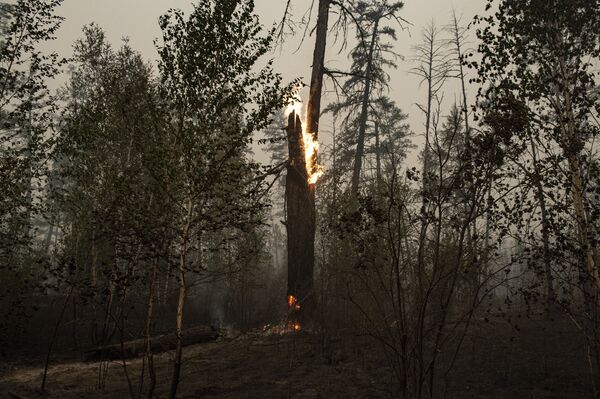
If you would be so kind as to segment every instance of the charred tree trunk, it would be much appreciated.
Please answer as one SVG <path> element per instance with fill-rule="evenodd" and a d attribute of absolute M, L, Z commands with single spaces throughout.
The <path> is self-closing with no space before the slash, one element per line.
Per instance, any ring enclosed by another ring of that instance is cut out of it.
<path fill-rule="evenodd" d="M 88 362 L 109 361 L 128 359 L 145 356 L 148 349 L 153 353 L 163 353 L 177 348 L 178 342 L 177 337 L 172 333 L 168 333 L 152 337 L 149 349 L 145 338 L 135 339 L 131 341 L 124 341 L 122 347 L 120 343 L 94 348 L 84 353 L 84 361 Z M 207 326 L 195 326 L 182 331 L 182 343 L 183 347 L 214 341 L 219 337 L 219 333 L 215 328 Z"/>
<path fill-rule="evenodd" d="M 316 33 L 316 39 L 313 60 L 311 81 L 310 92 L 307 107 L 306 127 L 308 132 L 314 135 L 315 141 L 318 137 L 320 110 L 320 106 L 323 82 L 324 70 L 324 64 L 326 45 L 330 0 L 319 0 L 319 6 Z"/>
<path fill-rule="evenodd" d="M 288 302 L 291 321 L 300 325 L 310 323 L 315 305 L 313 293 L 315 221 L 315 189 L 314 184 L 308 184 L 308 173 L 306 163 L 301 121 L 298 115 L 293 113 L 289 116 L 287 129 L 289 153 L 289 161 L 287 173 L 285 197 L 286 201 L 288 248 Z M 313 59 L 310 92 L 307 106 L 306 131 L 313 136 L 314 141 L 318 140 L 320 112 L 329 16 L 329 11 L 331 0 L 319 0 L 315 45 Z M 316 165 L 316 158 L 311 164 Z M 292 296 L 294 301 L 289 301 Z"/>
<path fill-rule="evenodd" d="M 287 231 L 288 259 L 288 302 L 290 306 L 290 317 L 292 322 L 302 325 L 310 323 L 314 307 L 313 285 L 314 263 L 315 215 L 315 186 L 308 183 L 308 176 L 306 165 L 301 121 L 297 114 L 293 113 L 289 115 L 287 131 L 289 154 L 285 194 L 287 218 L 286 227 Z M 289 297 L 295 298 L 290 302 Z"/>

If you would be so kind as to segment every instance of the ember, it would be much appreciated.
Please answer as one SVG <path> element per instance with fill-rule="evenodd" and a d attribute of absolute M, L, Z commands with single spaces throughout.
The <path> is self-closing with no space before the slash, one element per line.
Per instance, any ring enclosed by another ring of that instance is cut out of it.
<path fill-rule="evenodd" d="M 297 301 L 297 300 L 293 295 L 289 295 L 288 298 L 288 309 L 291 310 L 300 310 L 300 305 Z"/>
<path fill-rule="evenodd" d="M 299 311 L 301 307 L 297 299 L 294 295 L 288 295 L 287 301 L 288 303 L 288 325 L 290 330 L 295 331 L 301 331 L 301 324 L 298 320 Z"/>

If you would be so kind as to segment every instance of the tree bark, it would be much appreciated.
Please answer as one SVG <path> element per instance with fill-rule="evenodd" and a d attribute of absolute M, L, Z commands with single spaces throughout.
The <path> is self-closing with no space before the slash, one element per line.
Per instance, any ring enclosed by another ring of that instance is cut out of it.
<path fill-rule="evenodd" d="M 156 383 L 156 375 L 154 367 L 152 347 L 152 339 L 151 334 L 154 299 L 155 295 L 155 289 L 158 269 L 159 257 L 157 256 L 154 261 L 151 276 L 148 301 L 147 306 L 145 329 L 144 333 L 145 337 L 145 354 L 147 361 L 150 380 L 150 384 L 147 395 L 148 399 L 152 399 Z M 142 388 L 143 384 L 141 384 L 140 389 Z"/>
<path fill-rule="evenodd" d="M 302 122 L 297 114 L 293 113 L 289 115 L 287 132 L 289 153 L 289 164 L 287 170 L 285 198 L 286 198 L 288 249 L 288 296 L 293 295 L 300 307 L 300 313 L 294 316 L 298 322 L 305 324 L 311 320 L 315 305 L 313 296 L 314 276 L 315 205 L 315 186 L 308 183 L 308 179 L 302 133 Z M 315 45 L 313 59 L 310 92 L 307 105 L 306 131 L 313 135 L 314 141 L 318 139 L 325 56 L 327 39 L 330 0 L 319 0 Z M 318 165 L 315 158 L 313 165 Z"/>
<path fill-rule="evenodd" d="M 600 275 L 594 257 L 594 251 L 588 240 L 589 227 L 587 214 L 584 201 L 584 185 L 581 173 L 580 158 L 581 148 L 583 148 L 582 139 L 577 131 L 573 106 L 573 100 L 569 89 L 570 77 L 566 60 L 562 57 L 558 57 L 559 75 L 563 81 L 564 88 L 562 94 L 558 84 L 554 87 L 557 97 L 556 106 L 563 135 L 562 146 L 567 159 L 569 170 L 569 176 L 572 190 L 573 208 L 577 225 L 578 240 L 582 253 L 582 261 L 588 276 L 582 283 L 588 300 L 595 307 L 599 305 L 600 297 Z M 558 40 L 562 42 L 562 36 Z"/>
<path fill-rule="evenodd" d="M 72 286 L 66 298 L 60 313 L 59 317 L 56 322 L 52 337 L 46 355 L 44 368 L 40 390 L 43 392 L 45 392 L 48 371 L 52 349 L 55 343 L 57 336 L 57 334 L 69 301 L 72 295 L 74 289 Z"/>
<path fill-rule="evenodd" d="M 540 207 L 542 227 L 542 238 L 544 265 L 544 269 L 546 284 L 546 300 L 548 308 L 552 308 L 556 302 L 556 295 L 554 289 L 551 264 L 552 260 L 549 241 L 550 237 L 550 228 L 548 218 L 546 202 L 542 184 L 542 180 L 539 162 L 536 147 L 533 138 L 529 134 L 530 145 L 532 152 L 532 158 L 534 171 L 535 187 L 536 194 Z"/>
<path fill-rule="evenodd" d="M 470 132 L 468 114 L 467 96 L 466 91 L 465 76 L 462 61 L 462 44 L 460 34 L 458 21 L 455 10 L 453 10 L 453 24 L 454 44 L 456 48 L 457 61 L 459 70 L 459 78 L 461 82 L 461 88 L 463 104 L 463 110 L 465 121 L 465 140 L 467 145 L 469 145 L 470 139 Z"/>
<path fill-rule="evenodd" d="M 177 342 L 174 363 L 173 375 L 171 383 L 170 394 L 169 399 L 175 399 L 177 391 L 180 375 L 181 364 L 183 345 L 182 333 L 183 327 L 183 315 L 186 295 L 185 276 L 185 269 L 188 241 L 189 243 L 189 233 L 191 222 L 193 207 L 192 201 L 190 197 L 187 204 L 187 213 L 184 227 L 182 233 L 179 257 L 178 272 L 178 284 L 179 290 L 177 310 L 176 321 L 176 338 Z"/>
<path fill-rule="evenodd" d="M 376 42 L 378 35 L 379 18 L 375 22 L 373 29 L 365 75 L 365 86 L 362 101 L 358 135 L 352 179 L 351 184 L 351 191 L 353 196 L 356 197 L 358 190 L 362 165 L 362 159 L 364 155 L 364 146 L 368 113 L 368 108 L 371 90 L 372 70 L 373 55 Z"/>
<path fill-rule="evenodd" d="M 382 182 L 381 159 L 381 150 L 379 132 L 379 122 L 375 120 L 375 134 L 376 146 L 375 150 L 376 160 L 376 180 L 378 192 L 379 195 L 382 186 Z"/>
<path fill-rule="evenodd" d="M 420 299 L 423 294 L 423 284 L 424 256 L 428 224 L 427 216 L 429 179 L 429 134 L 431 122 L 431 118 L 433 95 L 433 79 L 435 32 L 433 23 L 429 40 L 429 52 L 427 62 L 427 84 L 428 88 L 427 101 L 427 106 L 425 116 L 425 141 L 423 153 L 422 183 L 421 204 L 420 214 L 421 220 L 421 226 L 420 226 L 416 273 L 419 297 Z"/>
<path fill-rule="evenodd" d="M 146 338 L 141 338 L 123 342 L 123 348 L 120 343 L 95 348 L 85 352 L 84 357 L 84 361 L 89 362 L 105 361 L 127 359 L 144 356 L 148 349 L 147 345 Z M 212 327 L 208 326 L 195 326 L 182 331 L 182 337 L 183 347 L 214 341 L 219 337 L 219 331 Z M 151 353 L 160 353 L 175 349 L 178 343 L 176 335 L 172 333 L 157 335 L 151 338 L 150 344 L 150 348 Z"/>
<path fill-rule="evenodd" d="M 324 65 L 327 37 L 330 0 L 319 0 L 319 6 L 316 33 L 316 40 L 314 49 L 310 92 L 307 107 L 306 126 L 308 132 L 314 135 L 316 141 L 318 137 L 320 110 L 324 71 Z"/>
<path fill-rule="evenodd" d="M 571 180 L 573 203 L 578 230 L 578 240 L 581 247 L 585 268 L 588 274 L 588 281 L 583 282 L 587 285 L 588 283 L 593 287 L 593 291 L 587 294 L 593 297 L 593 303 L 598 304 L 600 289 L 600 276 L 595 264 L 593 250 L 588 241 L 588 219 L 584 204 L 583 193 L 583 183 L 580 172 L 580 162 L 578 156 L 574 155 L 568 156 L 569 171 Z"/>
<path fill-rule="evenodd" d="M 293 296 L 300 307 L 299 309 L 290 309 L 292 321 L 304 325 L 311 322 L 314 307 L 313 288 L 314 259 L 315 219 L 315 186 L 308 183 L 302 132 L 301 119 L 293 112 L 288 119 L 287 134 L 288 138 L 289 160 L 287 169 L 286 188 L 285 192 L 287 219 L 286 227 L 287 231 L 288 259 L 288 297 Z"/>

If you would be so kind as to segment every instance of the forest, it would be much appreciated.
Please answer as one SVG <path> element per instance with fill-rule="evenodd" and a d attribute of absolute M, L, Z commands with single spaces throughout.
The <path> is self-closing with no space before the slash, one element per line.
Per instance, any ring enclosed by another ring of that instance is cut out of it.
<path fill-rule="evenodd" d="M 151 60 L 127 38 L 115 42 L 89 12 L 65 55 L 51 45 L 65 43 L 63 6 L 76 0 L 3 0 L 0 11 L 0 398 L 24 399 L 43 398 L 400 398 L 405 399 L 600 398 L 600 175 L 600 153 L 594 142 L 600 135 L 600 0 L 477 0 L 475 14 L 460 12 L 468 1 L 324 0 L 193 0 L 185 10 L 163 3 Z M 281 59 L 311 67 L 308 75 L 287 78 Z M 396 82 L 398 70 L 418 87 L 417 93 Z M 427 3 L 444 8 L 444 20 L 430 17 Z M 427 16 L 427 24 L 411 20 L 410 7 Z M 266 7 L 278 10 L 275 23 L 263 15 Z"/>

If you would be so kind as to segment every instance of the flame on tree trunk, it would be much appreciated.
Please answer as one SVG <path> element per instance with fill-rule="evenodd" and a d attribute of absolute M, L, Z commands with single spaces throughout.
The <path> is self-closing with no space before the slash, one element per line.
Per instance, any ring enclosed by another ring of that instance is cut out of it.
<path fill-rule="evenodd" d="M 301 103 L 291 104 L 296 106 L 295 111 L 289 113 L 287 130 L 289 153 L 285 196 L 287 216 L 288 258 L 288 293 L 287 297 L 290 326 L 293 330 L 299 330 L 303 324 L 309 324 L 315 307 L 315 301 L 313 293 L 315 223 L 315 185 L 322 172 L 317 160 L 320 106 L 323 82 L 329 11 L 331 0 L 319 0 L 315 46 L 313 56 L 311 83 L 306 113 L 306 123 L 304 131 L 300 117 Z"/>
<path fill-rule="evenodd" d="M 310 322 L 311 314 L 314 307 L 313 286 L 315 219 L 315 185 L 309 183 L 309 176 L 306 163 L 302 123 L 296 112 L 291 112 L 288 118 L 287 135 L 288 139 L 289 161 L 287 168 L 287 174 L 285 195 L 287 216 L 288 274 L 288 305 L 292 297 L 293 306 L 288 306 L 291 325 L 297 330 L 299 326 Z"/>

